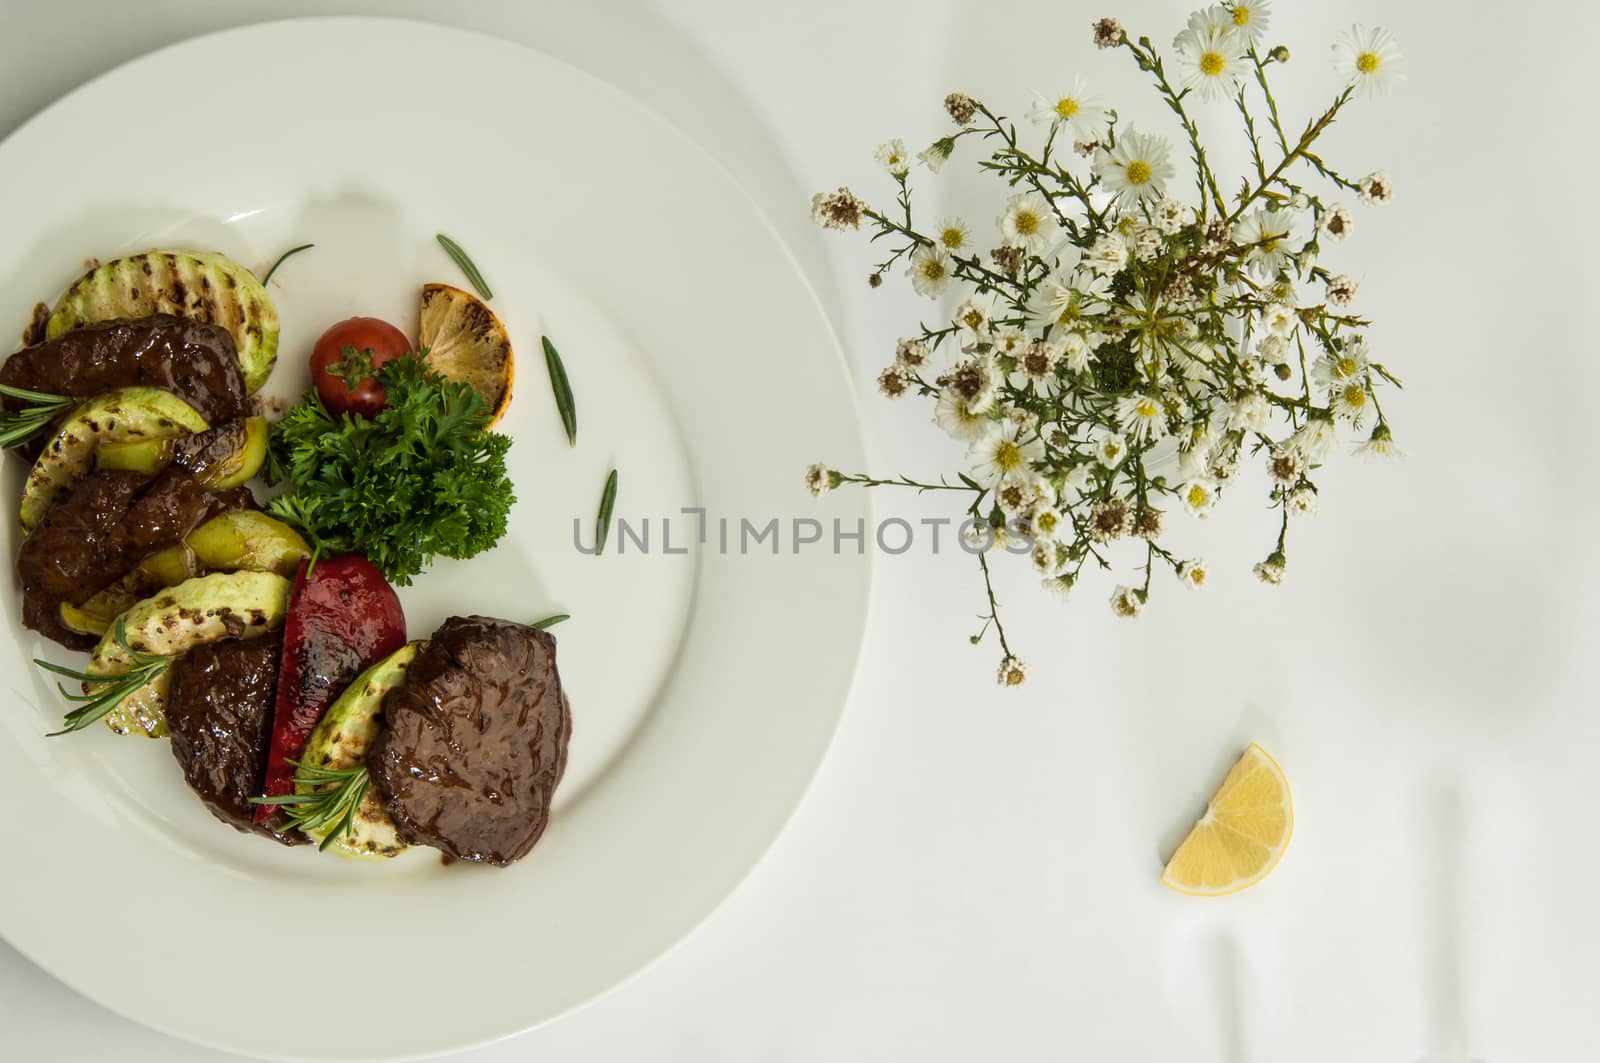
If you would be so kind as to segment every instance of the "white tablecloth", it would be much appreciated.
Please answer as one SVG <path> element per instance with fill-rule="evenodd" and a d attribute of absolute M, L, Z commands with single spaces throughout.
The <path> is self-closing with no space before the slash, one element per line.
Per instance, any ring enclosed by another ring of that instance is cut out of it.
<path fill-rule="evenodd" d="M 1027 689 L 1007 695 L 993 687 L 994 651 L 964 645 L 983 597 L 968 557 L 919 551 L 881 560 L 865 664 L 835 747 L 797 817 L 750 880 L 695 935 L 639 977 L 576 1014 L 508 1042 L 460 1055 L 463 1060 L 1154 1060 L 1408 1063 L 1426 1055 L 1507 1063 L 1592 1059 L 1600 1034 L 1593 763 L 1600 727 L 1583 662 L 1594 644 L 1593 327 L 1595 126 L 1586 61 L 1595 17 L 1574 1 L 1278 3 L 1273 37 L 1295 50 L 1281 95 L 1295 117 L 1333 92 L 1326 43 L 1349 21 L 1382 21 L 1401 35 L 1411 74 L 1396 96 L 1356 106 L 1329 137 L 1327 153 L 1358 173 L 1383 165 L 1395 176 L 1397 203 L 1359 216 L 1340 266 L 1361 279 L 1376 348 L 1410 386 L 1389 408 L 1409 461 L 1395 467 L 1343 463 L 1323 476 L 1324 513 L 1296 529 L 1289 580 L 1275 591 L 1255 585 L 1247 569 L 1271 545 L 1272 517 L 1237 498 L 1200 536 L 1217 584 L 1198 596 L 1168 586 L 1138 623 L 1114 623 L 1097 582 L 1066 607 L 1037 595 L 1022 573 L 1000 579 L 1015 642 L 1035 668 Z M 788 238 L 830 307 L 864 393 L 922 304 L 897 284 L 869 293 L 865 241 L 815 233 L 805 217 L 809 192 L 843 183 L 883 196 L 870 149 L 891 134 L 919 147 L 948 128 L 939 101 L 957 87 L 1013 112 L 1082 70 L 1133 117 L 1161 121 L 1126 62 L 1088 46 L 1088 20 L 1111 12 L 1163 44 L 1182 24 L 1184 4 L 1126 0 L 1102 10 L 1070 1 L 575 4 L 156 0 L 49 4 L 4 0 L 0 4 L 0 133 L 87 78 L 166 42 L 263 18 L 336 11 L 434 18 L 520 40 L 612 80 L 688 130 L 743 180 Z M 1299 831 L 1281 868 L 1260 889 L 1223 901 L 1186 900 L 1158 886 L 1159 864 L 1233 756 L 1254 739 L 1277 754 L 1296 788 Z M 0 945 L 0 1057 L 182 1062 L 221 1058 L 104 1012 Z M 863 405 L 879 471 L 937 474 L 955 457 L 915 409 L 865 395 Z M 983 231 L 996 213 L 993 192 L 958 175 L 943 196 Z M 937 501 L 881 496 L 881 515 L 934 515 Z"/>

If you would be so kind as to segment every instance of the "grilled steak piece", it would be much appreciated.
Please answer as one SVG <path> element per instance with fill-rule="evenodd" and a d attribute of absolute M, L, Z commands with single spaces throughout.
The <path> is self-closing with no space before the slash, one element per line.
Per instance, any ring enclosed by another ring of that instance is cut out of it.
<path fill-rule="evenodd" d="M 547 632 L 507 621 L 471 616 L 448 618 L 418 654 L 401 685 L 385 696 L 383 711 L 388 724 L 368 752 L 367 763 L 375 793 L 407 842 L 434 845 L 453 858 L 505 866 L 526 854 L 540 837 L 548 821 L 550 798 L 564 771 L 572 716 L 557 673 L 554 638 Z"/>
<path fill-rule="evenodd" d="M 147 318 L 115 320 L 91 325 L 19 350 L 0 366 L 0 383 L 28 390 L 83 398 L 129 386 L 149 386 L 172 392 L 195 408 L 212 426 L 245 415 L 248 397 L 232 334 L 220 326 L 169 315 L 155 315 Z M 19 409 L 22 401 L 8 398 L 3 401 L 7 409 Z"/>
<path fill-rule="evenodd" d="M 228 640 L 199 646 L 174 662 L 165 716 L 172 750 L 188 783 L 215 817 L 243 832 L 258 832 L 290 846 L 307 840 L 297 832 L 254 823 L 254 808 L 247 799 L 261 794 L 272 725 L 282 638 L 281 631 L 250 640 Z"/>
<path fill-rule="evenodd" d="M 208 491 L 186 470 L 170 468 L 154 478 L 127 471 L 95 471 L 77 483 L 70 493 L 50 508 L 39 525 L 21 544 L 16 567 L 23 589 L 23 624 L 72 649 L 90 649 L 99 639 L 70 631 L 60 623 L 60 603 L 80 604 L 127 573 L 145 557 L 182 541 L 196 526 L 219 513 L 254 506 L 253 496 L 245 488 L 216 492 Z"/>

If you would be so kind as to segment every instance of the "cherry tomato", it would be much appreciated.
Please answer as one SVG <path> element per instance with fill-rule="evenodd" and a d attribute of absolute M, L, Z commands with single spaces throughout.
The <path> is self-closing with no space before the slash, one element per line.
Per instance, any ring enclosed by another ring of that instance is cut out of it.
<path fill-rule="evenodd" d="M 352 317 L 329 328 L 316 343 L 310 361 L 312 379 L 323 405 L 336 416 L 346 412 L 369 418 L 376 415 L 386 404 L 385 391 L 372 374 L 382 364 L 412 352 L 411 342 L 401 331 L 387 322 L 373 317 Z"/>

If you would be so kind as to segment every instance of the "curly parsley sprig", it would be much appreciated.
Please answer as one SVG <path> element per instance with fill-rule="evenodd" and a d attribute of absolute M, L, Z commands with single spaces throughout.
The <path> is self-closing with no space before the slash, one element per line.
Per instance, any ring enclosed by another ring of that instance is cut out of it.
<path fill-rule="evenodd" d="M 366 554 L 394 584 L 407 585 L 437 556 L 467 559 L 494 545 L 505 534 L 508 512 L 516 498 L 504 464 L 510 438 L 485 430 L 492 413 L 469 384 L 444 380 L 425 365 L 421 353 L 384 363 L 375 373 L 386 394 L 386 406 L 373 418 L 328 413 L 313 388 L 271 430 L 267 478 L 271 484 L 285 483 L 289 489 L 268 503 L 268 512 L 300 530 L 324 552 L 355 550 Z"/>

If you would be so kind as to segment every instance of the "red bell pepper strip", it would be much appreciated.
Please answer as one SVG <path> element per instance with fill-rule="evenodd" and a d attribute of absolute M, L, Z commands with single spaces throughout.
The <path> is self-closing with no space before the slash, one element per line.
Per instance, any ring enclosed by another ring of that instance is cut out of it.
<path fill-rule="evenodd" d="M 330 703 L 367 667 L 400 648 L 406 641 L 405 621 L 399 599 L 376 566 L 361 555 L 352 553 L 320 560 L 308 571 L 309 561 L 302 561 L 296 575 L 286 617 L 272 732 L 263 790 L 268 797 L 293 793 L 295 768 L 287 761 L 299 758 L 306 742 Z M 274 805 L 261 805 L 255 810 L 256 822 L 264 822 L 278 810 Z"/>

